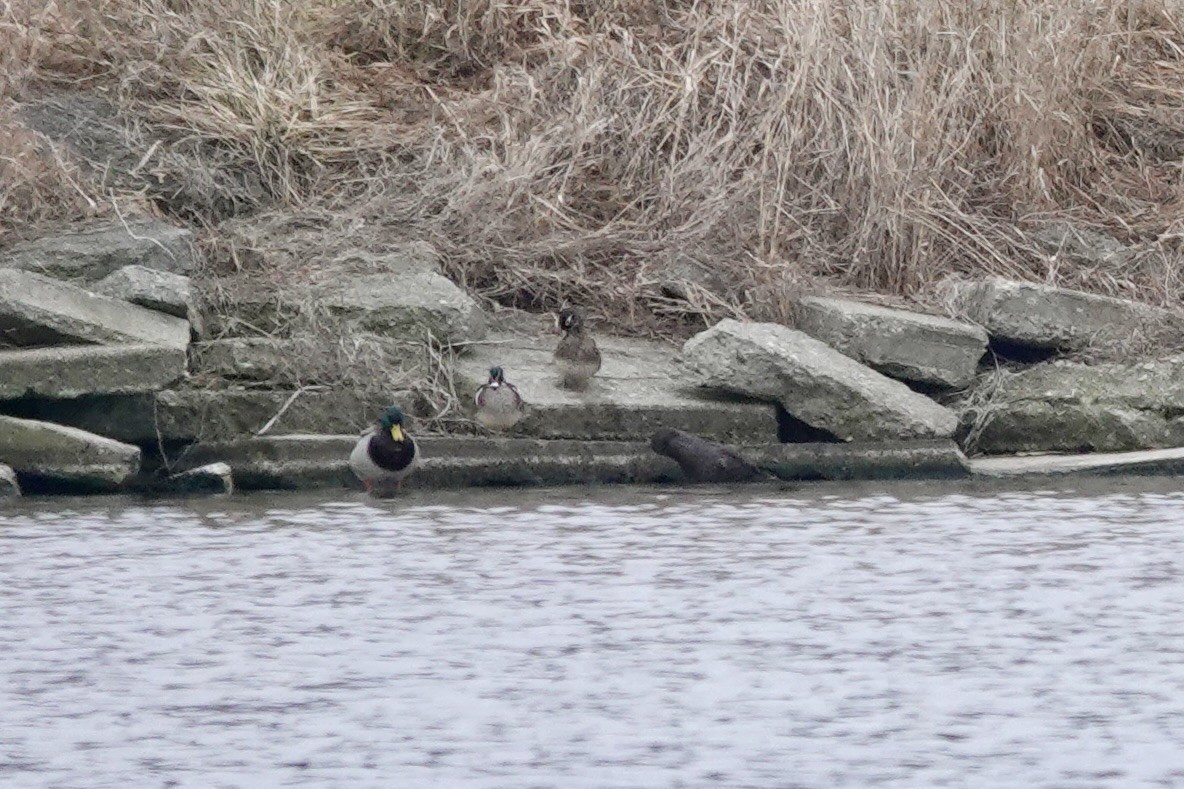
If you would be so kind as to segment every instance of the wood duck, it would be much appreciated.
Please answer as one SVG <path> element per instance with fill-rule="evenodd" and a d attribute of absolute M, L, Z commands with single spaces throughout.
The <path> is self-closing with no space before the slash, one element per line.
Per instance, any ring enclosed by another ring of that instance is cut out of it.
<path fill-rule="evenodd" d="M 560 373 L 560 385 L 566 388 L 577 390 L 585 389 L 589 381 L 601 368 L 601 354 L 591 333 L 584 325 L 582 316 L 575 309 L 565 308 L 558 313 L 556 320 L 556 329 L 563 335 L 554 351 L 553 358 Z"/>
<path fill-rule="evenodd" d="M 504 372 L 500 366 L 495 366 L 489 370 L 489 380 L 478 388 L 475 396 L 476 420 L 490 430 L 499 431 L 509 430 L 521 419 L 525 412 L 525 404 L 518 389 L 505 379 Z"/>
<path fill-rule="evenodd" d="M 420 455 L 417 443 L 403 428 L 404 414 L 396 405 L 383 412 L 372 428 L 362 435 L 350 455 L 350 468 L 362 482 L 368 492 L 373 495 L 387 492 L 393 483 L 396 491 L 401 491 L 402 481 L 420 462 Z"/>

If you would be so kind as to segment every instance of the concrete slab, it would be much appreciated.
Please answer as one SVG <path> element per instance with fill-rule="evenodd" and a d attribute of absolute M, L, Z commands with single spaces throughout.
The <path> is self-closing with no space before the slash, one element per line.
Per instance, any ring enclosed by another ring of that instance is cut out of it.
<path fill-rule="evenodd" d="M 169 272 L 164 272 L 137 265 L 120 268 L 92 286 L 94 292 L 188 320 L 190 316 L 191 286 L 189 277 Z"/>
<path fill-rule="evenodd" d="M 97 491 L 113 491 L 139 470 L 141 449 L 74 428 L 42 422 L 0 416 L 0 462 L 10 466 L 23 478 L 31 478 L 37 486 L 45 485 L 53 489 L 61 485 Z"/>
<path fill-rule="evenodd" d="M 502 366 L 508 380 L 517 386 L 528 405 L 528 413 L 514 429 L 515 435 L 559 439 L 646 441 L 661 426 L 679 429 L 713 440 L 736 443 L 763 443 L 777 439 L 777 417 L 774 405 L 706 391 L 691 385 L 677 364 L 678 350 L 676 346 L 623 338 L 597 336 L 604 364 L 585 392 L 575 392 L 559 388 L 551 357 L 558 337 L 499 332 L 490 335 L 487 342 L 471 345 L 469 353 L 458 359 L 455 371 L 456 388 L 470 409 L 477 387 L 487 380 L 490 367 Z"/>
<path fill-rule="evenodd" d="M 1088 475 L 1184 475 L 1184 447 L 1130 452 L 1098 453 L 1075 455 L 1055 455 L 1001 456 L 985 458 L 971 458 L 968 462 L 970 472 L 977 476 L 998 477 L 1083 474 Z"/>
<path fill-rule="evenodd" d="M 677 463 L 652 451 L 647 442 L 556 440 L 509 438 L 425 437 L 418 439 L 424 461 L 406 483 L 425 488 L 456 488 L 482 486 L 687 483 Z M 743 456 L 782 480 L 930 479 L 960 477 L 968 474 L 964 457 L 952 441 L 867 444 L 770 444 L 737 448 Z M 235 484 L 242 489 L 362 488 L 348 468 L 348 456 L 359 437 L 355 435 L 289 435 L 196 445 L 187 450 L 179 462 L 186 468 L 220 461 L 232 466 Z"/>
<path fill-rule="evenodd" d="M 976 325 L 941 317 L 847 300 L 813 297 L 799 299 L 796 306 L 795 327 L 841 352 L 893 378 L 944 388 L 961 388 L 970 383 L 976 374 L 978 362 L 987 350 L 988 332 Z"/>
<path fill-rule="evenodd" d="M 816 429 L 823 430 L 843 440 L 872 441 L 948 438 L 954 433 L 958 420 L 954 413 L 926 397 L 860 363 L 803 332 L 772 323 L 746 323 L 728 319 L 686 341 L 681 356 L 692 380 L 706 387 L 724 388 L 750 397 L 779 402 L 790 415 Z"/>
<path fill-rule="evenodd" d="M 121 346 L 100 346 L 92 345 L 16 350 L 0 350 L 0 400 L 33 396 L 53 398 L 74 398 L 89 394 L 115 394 L 158 391 L 184 377 L 186 369 L 186 351 L 180 348 L 140 344 Z"/>
<path fill-rule="evenodd" d="M 192 233 L 188 230 L 150 219 L 132 219 L 127 222 L 102 220 L 68 232 L 21 244 L 7 251 L 0 265 L 31 271 L 57 278 L 95 282 L 124 266 L 137 265 L 160 271 L 188 274 L 194 270 L 196 262 Z"/>
<path fill-rule="evenodd" d="M 958 310 L 968 319 L 983 326 L 992 338 L 1016 345 L 1045 350 L 1072 350 L 1127 341 L 1139 332 L 1180 325 L 1181 315 L 1171 311 L 1136 302 L 1034 283 L 996 278 L 977 281 L 948 281 L 944 286 Z"/>
<path fill-rule="evenodd" d="M 187 347 L 190 337 L 189 321 L 143 308 L 120 300 L 96 294 L 75 285 L 18 269 L 0 269 L 0 345 L 23 346 L 39 346 L 92 344 L 145 343 L 180 348 Z"/>
<path fill-rule="evenodd" d="M 528 439 L 428 437 L 416 438 L 424 457 L 421 465 L 404 484 L 423 488 L 455 488 L 489 486 L 524 486 L 620 483 L 645 484 L 680 481 L 682 477 L 677 464 L 650 451 L 647 444 L 635 442 L 583 441 L 545 441 Z M 180 461 L 186 466 L 222 461 L 232 466 L 235 485 L 244 490 L 256 489 L 363 488 L 348 467 L 348 456 L 359 435 L 278 436 L 193 446 Z"/>
<path fill-rule="evenodd" d="M 18 416 L 62 423 L 128 443 L 152 446 L 159 442 L 221 441 L 253 435 L 279 414 L 269 430 L 271 434 L 356 432 L 368 426 L 379 412 L 393 403 L 413 403 L 409 393 L 390 393 L 372 401 L 353 391 L 333 390 L 305 390 L 293 399 L 294 392 L 284 391 L 234 389 L 221 390 L 177 389 L 148 394 L 86 396 L 73 399 L 14 401 L 3 406 L 8 412 Z"/>

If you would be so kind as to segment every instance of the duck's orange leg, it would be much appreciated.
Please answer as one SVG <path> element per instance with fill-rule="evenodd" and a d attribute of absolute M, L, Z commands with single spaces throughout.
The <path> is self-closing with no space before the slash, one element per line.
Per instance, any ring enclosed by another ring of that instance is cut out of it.
<path fill-rule="evenodd" d="M 372 494 L 373 492 L 373 481 L 366 479 L 362 482 L 367 493 Z"/>

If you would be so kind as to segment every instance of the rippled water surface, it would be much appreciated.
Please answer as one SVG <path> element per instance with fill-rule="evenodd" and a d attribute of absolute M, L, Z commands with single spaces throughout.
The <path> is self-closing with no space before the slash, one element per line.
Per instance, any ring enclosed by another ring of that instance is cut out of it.
<path fill-rule="evenodd" d="M 1078 491 L 825 486 L 786 491 L 604 490 L 428 495 L 372 503 L 353 493 L 336 498 L 270 497 L 155 503 L 121 499 L 35 500 L 0 506 L 0 787 L 301 786 L 357 787 L 934 786 L 1184 786 L 1184 499 L 1172 482 L 1117 481 Z"/>

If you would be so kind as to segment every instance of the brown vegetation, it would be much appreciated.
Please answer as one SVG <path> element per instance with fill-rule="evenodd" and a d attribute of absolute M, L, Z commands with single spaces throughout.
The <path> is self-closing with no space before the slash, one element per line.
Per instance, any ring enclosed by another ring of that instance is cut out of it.
<path fill-rule="evenodd" d="M 1184 187 L 1184 2 L 1180 0 L 665 0 L 448 0 L 0 0 L 0 242 L 39 223 L 140 203 L 224 237 L 247 216 L 330 216 L 324 247 L 381 245 L 386 237 L 427 239 L 440 250 L 449 275 L 493 301 L 542 310 L 570 300 L 633 330 L 678 331 L 730 313 L 783 320 L 789 295 L 804 289 L 852 289 L 926 301 L 933 282 L 949 274 L 995 272 L 1161 303 L 1178 303 Z M 153 175 L 143 182 L 77 164 L 77 151 L 29 130 L 21 104 L 63 89 L 103 96 L 115 106 L 130 151 L 128 171 Z M 1108 232 L 1134 248 L 1134 255 L 1087 261 L 1048 253 L 1034 240 L 1043 222 L 1060 218 Z M 272 266 L 265 249 L 250 259 L 212 245 L 211 274 Z M 304 258 L 324 267 L 334 256 Z"/>

